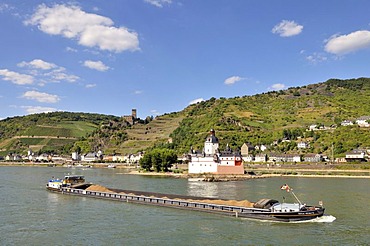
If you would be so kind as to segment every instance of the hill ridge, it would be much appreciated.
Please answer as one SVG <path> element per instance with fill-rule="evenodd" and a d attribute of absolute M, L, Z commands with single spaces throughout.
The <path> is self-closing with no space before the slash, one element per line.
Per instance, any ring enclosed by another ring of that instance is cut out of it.
<path fill-rule="evenodd" d="M 121 117 L 108 115 L 83 113 L 57 112 L 9 118 L 0 121 L 0 156 L 10 152 L 25 152 L 31 146 L 38 146 L 38 151 L 53 151 L 66 154 L 76 148 L 86 152 L 101 149 L 107 153 L 121 153 L 126 154 L 144 150 L 157 144 L 167 144 L 169 139 L 173 140 L 173 146 L 179 154 L 187 152 L 191 147 L 202 148 L 204 139 L 210 128 L 215 128 L 223 145 L 228 144 L 235 148 L 246 142 L 256 144 L 270 144 L 275 141 L 283 139 L 287 131 L 294 132 L 303 136 L 310 134 L 315 139 L 309 151 L 325 153 L 333 142 L 338 145 L 339 155 L 347 150 L 365 145 L 370 146 L 369 133 L 368 129 L 361 129 L 354 127 L 344 128 L 340 126 L 341 121 L 346 119 L 353 120 L 361 116 L 369 115 L 370 109 L 370 78 L 359 78 L 346 80 L 330 79 L 325 82 L 298 87 L 292 87 L 284 90 L 267 92 L 255 95 L 230 98 L 214 98 L 189 106 L 178 112 L 161 115 L 148 122 L 144 122 L 131 126 L 127 125 Z M 338 125 L 332 136 L 326 133 L 313 133 L 305 131 L 310 124 Z M 294 146 L 279 146 L 278 150 L 287 152 L 297 150 Z"/>

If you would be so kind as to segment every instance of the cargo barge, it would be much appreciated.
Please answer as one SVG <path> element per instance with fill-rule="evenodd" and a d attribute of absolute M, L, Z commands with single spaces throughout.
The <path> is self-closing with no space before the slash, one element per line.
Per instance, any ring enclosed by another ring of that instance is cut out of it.
<path fill-rule="evenodd" d="M 118 189 L 108 188 L 90 183 L 86 183 L 83 176 L 73 175 L 75 176 L 67 176 L 63 179 L 51 179 L 46 186 L 47 190 L 67 195 L 71 195 L 112 200 L 130 203 L 134 203 L 151 205 L 206 212 L 242 218 L 288 222 L 310 220 L 324 215 L 325 208 L 322 205 L 318 206 L 309 206 L 301 203 L 294 194 L 289 186 L 284 185 L 280 188 L 292 193 L 299 203 L 280 203 L 276 200 L 272 199 L 262 199 L 255 203 L 251 203 L 247 201 L 240 201 L 222 200 L 214 198 L 177 195 Z"/>

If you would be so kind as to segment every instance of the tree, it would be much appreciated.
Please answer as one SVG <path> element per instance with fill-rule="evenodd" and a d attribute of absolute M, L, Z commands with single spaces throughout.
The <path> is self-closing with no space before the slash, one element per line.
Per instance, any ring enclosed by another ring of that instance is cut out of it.
<path fill-rule="evenodd" d="M 151 153 L 151 158 L 152 166 L 156 172 L 160 172 L 161 170 L 162 163 L 161 154 L 161 150 L 159 149 L 154 149 Z"/>
<path fill-rule="evenodd" d="M 167 172 L 169 168 L 171 168 L 173 164 L 177 162 L 177 156 L 173 150 L 171 150 L 165 149 L 161 154 L 162 163 L 161 167 L 161 171 Z"/>
<path fill-rule="evenodd" d="M 166 172 L 171 168 L 173 164 L 177 162 L 177 156 L 174 150 L 168 149 L 153 149 L 153 150 L 146 152 L 144 156 L 140 161 L 140 165 L 144 170 L 149 171 L 153 168 L 155 172 Z"/>
<path fill-rule="evenodd" d="M 74 150 L 80 153 L 87 153 L 91 151 L 91 149 L 90 145 L 88 141 L 79 141 L 75 142 L 73 149 Z"/>
<path fill-rule="evenodd" d="M 151 159 L 151 155 L 148 153 L 147 153 L 143 156 L 144 157 L 140 159 L 140 165 L 144 170 L 149 171 L 151 170 L 152 164 Z"/>

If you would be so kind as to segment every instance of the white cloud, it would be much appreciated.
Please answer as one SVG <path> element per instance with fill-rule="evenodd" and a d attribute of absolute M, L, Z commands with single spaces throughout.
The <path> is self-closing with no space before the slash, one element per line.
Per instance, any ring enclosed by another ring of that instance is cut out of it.
<path fill-rule="evenodd" d="M 353 32 L 347 35 L 336 36 L 332 36 L 327 42 L 325 46 L 325 51 L 336 55 L 341 55 L 357 51 L 358 50 L 368 48 L 370 47 L 370 31 L 366 30 L 362 30 L 354 32 Z"/>
<path fill-rule="evenodd" d="M 142 94 L 144 92 L 140 90 L 135 90 L 134 93 L 135 95 Z"/>
<path fill-rule="evenodd" d="M 7 69 L 0 69 L 0 76 L 3 76 L 3 80 L 7 81 L 11 81 L 12 83 L 20 85 L 33 84 L 34 81 L 34 77 L 30 75 L 17 73 L 17 72 L 10 71 Z"/>
<path fill-rule="evenodd" d="M 46 93 L 35 91 L 27 91 L 21 96 L 24 98 L 32 100 L 35 100 L 39 102 L 46 103 L 55 103 L 61 100 L 60 99 L 57 95 L 54 95 Z"/>
<path fill-rule="evenodd" d="M 280 83 L 275 83 L 277 84 L 273 84 L 270 88 L 274 90 L 281 90 L 287 87 L 285 85 Z"/>
<path fill-rule="evenodd" d="M 95 14 L 84 12 L 78 6 L 58 5 L 49 8 L 45 4 L 41 4 L 31 18 L 24 22 L 25 25 L 35 25 L 43 32 L 53 35 L 60 35 L 70 39 L 77 39 L 79 44 L 88 47 L 97 47 L 102 50 L 106 50 L 118 53 L 127 50 L 134 51 L 139 49 L 139 45 L 138 34 L 129 30 L 124 27 L 114 27 L 113 22 L 110 18 Z"/>
<path fill-rule="evenodd" d="M 80 77 L 70 74 L 67 73 L 65 68 L 63 67 L 57 66 L 56 64 L 47 62 L 40 59 L 35 59 L 29 62 L 23 61 L 17 64 L 18 67 L 27 67 L 35 70 L 32 70 L 27 72 L 33 75 L 35 80 L 37 79 L 39 81 L 39 85 L 43 85 L 49 82 L 58 82 L 62 81 L 73 82 L 77 81 Z M 48 71 L 43 71 L 46 70 Z"/>
<path fill-rule="evenodd" d="M 233 76 L 228 78 L 224 81 L 224 84 L 229 85 L 231 85 L 237 82 L 246 79 L 238 76 Z"/>
<path fill-rule="evenodd" d="M 0 3 L 0 14 L 2 12 L 6 12 L 4 11 L 14 8 L 12 7 L 8 4 L 4 3 Z"/>
<path fill-rule="evenodd" d="M 43 76 L 47 78 L 47 81 L 56 82 L 64 81 L 71 82 L 76 82 L 79 78 L 78 76 L 66 73 L 66 69 L 62 67 L 57 67 L 57 68 L 47 73 L 44 73 Z"/>
<path fill-rule="evenodd" d="M 328 58 L 324 55 L 320 53 L 316 53 L 316 52 L 310 55 L 306 56 L 306 60 L 310 62 L 311 63 L 315 64 L 326 61 L 327 59 Z"/>
<path fill-rule="evenodd" d="M 64 49 L 68 52 L 72 52 L 74 53 L 79 52 L 75 49 L 70 47 L 66 47 L 66 49 Z"/>
<path fill-rule="evenodd" d="M 109 67 L 104 64 L 104 63 L 100 61 L 96 61 L 86 60 L 83 64 L 84 66 L 89 68 L 92 69 L 99 71 L 105 71 L 109 69 Z"/>
<path fill-rule="evenodd" d="M 189 105 L 196 104 L 205 100 L 202 98 L 198 98 L 196 99 L 195 99 L 189 102 Z"/>
<path fill-rule="evenodd" d="M 146 2 L 155 6 L 158 7 L 162 8 L 164 5 L 165 4 L 171 4 L 172 2 L 172 0 L 144 0 L 144 2 Z"/>
<path fill-rule="evenodd" d="M 272 28 L 272 33 L 277 34 L 278 34 L 282 37 L 289 37 L 297 35 L 301 33 L 303 29 L 303 26 L 298 24 L 293 21 L 290 21 L 284 20 Z"/>
<path fill-rule="evenodd" d="M 88 88 L 92 88 L 96 87 L 96 84 L 88 84 L 84 87 Z"/>
<path fill-rule="evenodd" d="M 106 50 L 110 51 L 121 52 L 125 50 L 133 51 L 138 50 L 139 43 L 137 33 L 130 32 L 129 30 L 123 27 L 118 28 L 114 27 L 98 26 L 90 26 L 82 33 L 79 40 L 79 44 L 89 47 L 97 46 L 102 50 Z"/>
<path fill-rule="evenodd" d="M 58 67 L 56 65 L 52 63 L 46 62 L 40 59 L 35 59 L 30 62 L 26 62 L 24 61 L 18 64 L 16 64 L 20 67 L 29 67 L 37 69 L 47 70 Z"/>
<path fill-rule="evenodd" d="M 43 113 L 47 113 L 57 111 L 55 108 L 48 107 L 34 106 L 22 106 L 20 107 L 26 110 L 28 114 L 34 114 Z"/>

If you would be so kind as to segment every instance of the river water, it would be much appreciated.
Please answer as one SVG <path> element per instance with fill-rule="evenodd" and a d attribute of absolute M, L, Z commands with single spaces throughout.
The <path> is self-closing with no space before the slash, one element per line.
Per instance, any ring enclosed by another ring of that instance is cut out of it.
<path fill-rule="evenodd" d="M 256 179 L 244 181 L 214 183 L 189 181 L 185 179 L 163 178 L 124 174 L 120 169 L 79 169 L 36 167 L 3 167 L 0 170 L 0 245 L 177 245 L 370 245 L 370 239 L 370 179 L 338 178 L 276 178 Z M 283 196 L 288 201 L 292 201 L 291 195 L 279 189 L 282 184 L 287 183 L 293 188 L 302 202 L 309 204 L 318 204 L 319 199 L 323 201 L 328 215 L 313 222 L 297 223 L 268 222 L 237 218 L 199 212 L 97 199 L 51 193 L 45 190 L 45 184 L 51 176 L 62 177 L 68 174 L 76 174 L 85 175 L 87 181 L 114 188 L 148 191 L 186 195 L 203 196 L 255 201 L 261 198 L 274 198 L 281 201 Z"/>

